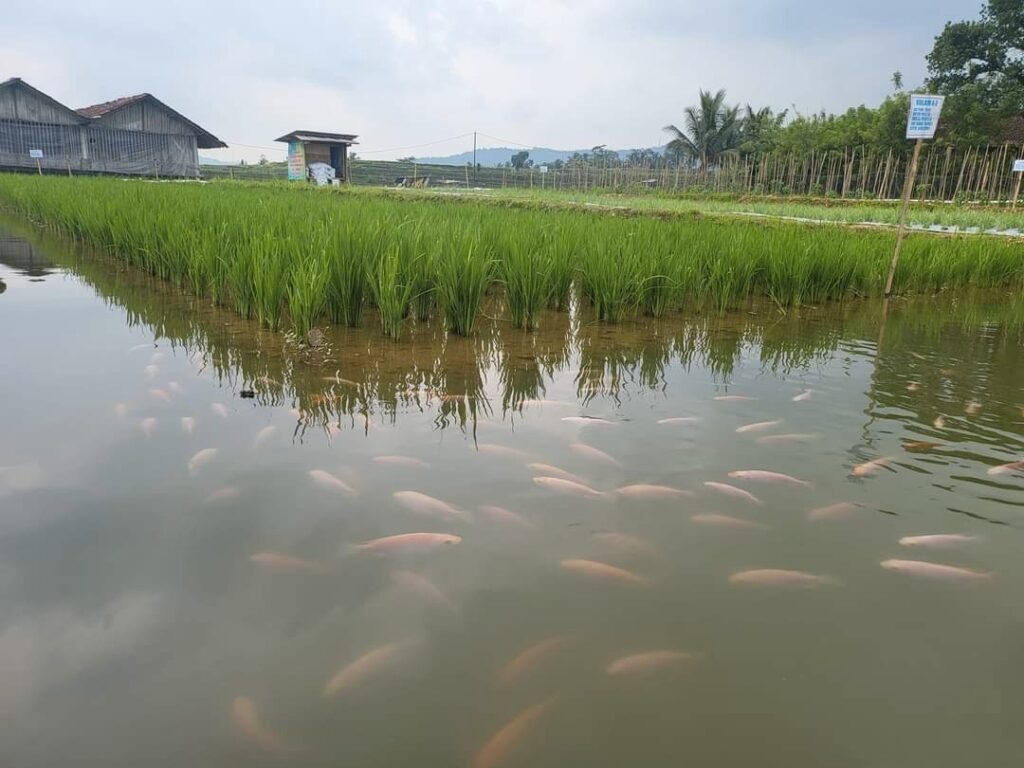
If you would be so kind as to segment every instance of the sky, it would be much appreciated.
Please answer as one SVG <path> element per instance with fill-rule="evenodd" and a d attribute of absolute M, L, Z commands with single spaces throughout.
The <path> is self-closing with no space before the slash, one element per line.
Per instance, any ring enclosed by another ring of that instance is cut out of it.
<path fill-rule="evenodd" d="M 810 112 L 876 104 L 891 90 L 891 74 L 899 69 L 908 88 L 924 81 L 926 55 L 946 21 L 977 18 L 981 0 L 575 0 L 390 0 L 305 3 L 123 0 L 13 2 L 4 10 L 4 32 L 0 39 L 0 80 L 17 75 L 73 109 L 133 93 L 150 92 L 232 146 L 203 155 L 228 160 L 283 159 L 286 147 L 273 139 L 297 128 L 359 134 L 358 155 L 375 159 L 452 154 L 472 147 L 472 131 L 481 132 L 480 146 L 541 146 L 561 149 L 650 147 L 665 143 L 664 124 L 680 122 L 683 108 L 696 102 L 699 89 L 726 89 L 731 102 Z"/>

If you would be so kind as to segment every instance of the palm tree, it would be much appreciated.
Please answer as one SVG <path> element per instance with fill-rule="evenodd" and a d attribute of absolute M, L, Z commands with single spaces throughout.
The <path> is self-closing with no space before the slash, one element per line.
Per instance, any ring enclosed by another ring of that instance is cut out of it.
<path fill-rule="evenodd" d="M 713 94 L 709 91 L 700 90 L 700 105 L 688 107 L 684 110 L 685 131 L 672 124 L 663 129 L 674 137 L 667 144 L 668 150 L 697 161 L 702 168 L 712 167 L 722 155 L 735 150 L 739 146 L 741 121 L 738 106 L 729 106 L 725 104 L 726 93 L 724 89 Z"/>

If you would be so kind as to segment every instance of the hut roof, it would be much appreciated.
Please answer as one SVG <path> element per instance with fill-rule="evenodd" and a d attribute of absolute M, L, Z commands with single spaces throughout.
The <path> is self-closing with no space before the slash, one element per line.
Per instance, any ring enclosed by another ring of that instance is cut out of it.
<path fill-rule="evenodd" d="M 355 141 L 358 135 L 350 134 L 344 134 L 305 130 L 296 130 L 274 140 L 280 142 L 312 142 L 345 145 L 347 146 L 359 143 Z"/>
<path fill-rule="evenodd" d="M 191 128 L 197 137 L 197 147 L 203 149 L 224 148 L 228 145 L 215 136 L 164 103 L 148 92 L 124 97 L 78 109 L 77 113 L 85 118 L 97 119 L 139 102 L 149 102 L 161 108 L 183 122 Z"/>

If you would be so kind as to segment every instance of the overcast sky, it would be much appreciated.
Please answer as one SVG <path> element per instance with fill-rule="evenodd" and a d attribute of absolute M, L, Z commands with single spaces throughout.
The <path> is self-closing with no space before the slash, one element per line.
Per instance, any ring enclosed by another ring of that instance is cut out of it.
<path fill-rule="evenodd" d="M 283 158 L 285 145 L 274 151 L 274 138 L 296 128 L 360 134 L 359 154 L 376 158 L 451 154 L 472 147 L 472 130 L 520 144 L 569 149 L 605 144 L 616 149 L 664 144 L 663 124 L 680 121 L 682 108 L 695 102 L 698 89 L 726 88 L 731 101 L 811 112 L 879 102 L 890 89 L 891 72 L 902 70 L 908 87 L 922 82 L 925 55 L 946 21 L 977 17 L 981 0 L 582 0 L 378 0 L 374 2 L 217 2 L 130 0 L 24 0 L 5 4 L 0 50 L 0 79 L 18 75 L 68 106 L 77 107 L 148 90 L 234 147 L 208 155 L 229 159 Z M 504 145 L 483 137 L 480 146 Z"/>

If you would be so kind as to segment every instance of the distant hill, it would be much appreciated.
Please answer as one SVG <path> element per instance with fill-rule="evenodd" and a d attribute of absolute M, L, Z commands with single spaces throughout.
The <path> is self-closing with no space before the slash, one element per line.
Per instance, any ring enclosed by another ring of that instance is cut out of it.
<path fill-rule="evenodd" d="M 200 154 L 198 158 L 200 165 L 235 165 L 238 163 L 204 156 Z"/>
<path fill-rule="evenodd" d="M 558 160 L 567 160 L 575 153 L 590 153 L 591 149 L 567 150 L 561 150 L 539 147 L 527 149 L 530 159 L 534 161 L 534 165 L 542 165 Z M 498 148 L 477 148 L 477 161 L 481 166 L 492 167 L 509 161 L 512 155 L 521 150 L 521 148 L 496 147 Z M 439 157 L 416 157 L 417 162 L 427 164 L 462 166 L 473 162 L 473 151 L 466 151 L 461 153 Z M 632 150 L 617 150 L 621 158 L 627 157 Z M 653 147 L 655 151 L 660 153 L 664 147 Z"/>

